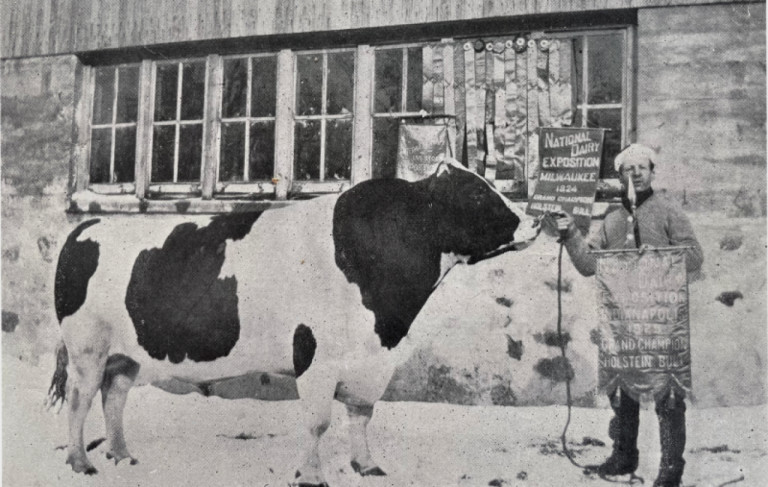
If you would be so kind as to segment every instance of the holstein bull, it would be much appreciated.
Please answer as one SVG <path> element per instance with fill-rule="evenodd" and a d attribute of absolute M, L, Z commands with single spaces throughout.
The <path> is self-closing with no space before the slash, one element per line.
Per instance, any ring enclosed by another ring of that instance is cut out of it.
<path fill-rule="evenodd" d="M 300 398 L 307 411 L 309 439 L 306 452 L 292 485 L 325 485 L 317 445 L 329 425 L 333 398 L 343 402 L 348 409 L 353 469 L 361 475 L 384 475 L 369 454 L 365 428 L 397 365 L 407 359 L 414 346 L 408 336 L 410 326 L 441 279 L 456 262 L 473 263 L 532 242 L 538 232 L 536 221 L 515 213 L 509 201 L 484 180 L 452 160 L 442 162 L 433 175 L 421 181 L 377 180 L 362 182 L 341 195 L 327 196 L 260 213 L 239 213 L 186 219 L 171 228 L 150 219 L 134 222 L 88 220 L 79 225 L 68 238 L 60 253 L 55 284 L 55 302 L 62 335 L 51 391 L 52 403 L 67 397 L 69 405 L 68 462 L 76 472 L 97 473 L 85 454 L 83 427 L 94 396 L 100 389 L 105 417 L 109 459 L 136 461 L 124 443 L 122 413 L 131 386 L 171 378 L 194 382 L 234 377 L 258 370 L 295 374 Z"/>

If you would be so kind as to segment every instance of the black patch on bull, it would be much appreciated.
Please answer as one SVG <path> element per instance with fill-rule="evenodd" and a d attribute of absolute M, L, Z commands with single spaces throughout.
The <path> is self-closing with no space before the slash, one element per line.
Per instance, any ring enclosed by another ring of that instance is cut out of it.
<path fill-rule="evenodd" d="M 311 329 L 304 324 L 300 324 L 295 330 L 293 340 L 293 361 L 295 374 L 296 378 L 300 377 L 311 365 L 316 350 L 317 344 Z"/>
<path fill-rule="evenodd" d="M 229 354 L 239 337 L 240 325 L 238 311 L 237 282 L 234 277 L 218 278 L 225 258 L 226 240 L 239 240 L 248 234 L 261 212 L 227 214 L 213 217 L 209 225 L 199 228 L 193 223 L 186 223 L 176 226 L 161 247 L 142 251 L 135 261 L 125 300 L 126 308 L 135 326 L 139 343 L 151 357 L 160 360 L 167 359 L 177 364 L 187 358 L 194 361 L 211 361 Z"/>
<path fill-rule="evenodd" d="M 423 180 L 412 183 L 397 179 L 381 179 L 362 182 L 340 196 L 334 210 L 333 231 L 336 263 L 349 281 L 359 286 L 364 306 L 375 313 L 375 328 L 382 345 L 390 349 L 396 346 L 407 333 L 413 321 L 431 294 L 440 275 L 441 253 L 452 253 L 470 257 L 470 261 L 476 262 L 503 245 L 512 242 L 519 219 L 483 179 L 467 171 L 442 164 L 435 174 Z"/>
<path fill-rule="evenodd" d="M 82 241 L 77 240 L 83 231 L 99 222 L 99 219 L 93 219 L 84 222 L 77 226 L 68 237 L 63 246 L 60 253 L 55 276 L 54 289 L 54 297 L 56 313 L 59 324 L 66 317 L 74 314 L 82 305 L 85 301 L 89 281 L 97 269 L 100 251 L 99 244 L 89 239 Z"/>

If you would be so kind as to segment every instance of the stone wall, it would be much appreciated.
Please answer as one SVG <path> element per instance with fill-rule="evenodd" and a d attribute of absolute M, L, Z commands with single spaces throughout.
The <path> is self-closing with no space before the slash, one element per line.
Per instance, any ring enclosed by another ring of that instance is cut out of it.
<path fill-rule="evenodd" d="M 660 151 L 659 183 L 676 195 L 692 211 L 723 211 L 729 216 L 766 215 L 766 72 L 765 3 L 686 7 L 640 9 L 638 16 L 637 43 L 637 83 L 638 141 L 644 141 Z"/>
<path fill-rule="evenodd" d="M 76 58 L 72 56 L 2 61 L 2 70 L 2 324 L 4 332 L 14 331 L 14 340 L 5 339 L 17 354 L 35 361 L 41 352 L 50 350 L 58 338 L 55 313 L 52 307 L 54 264 L 64 235 L 72 223 L 65 213 L 73 133 Z"/>

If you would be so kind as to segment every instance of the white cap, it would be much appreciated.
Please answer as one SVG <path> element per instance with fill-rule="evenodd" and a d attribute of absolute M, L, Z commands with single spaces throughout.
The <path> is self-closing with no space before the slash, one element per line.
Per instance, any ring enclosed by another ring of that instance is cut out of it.
<path fill-rule="evenodd" d="M 647 161 L 656 164 L 656 155 L 653 150 L 643 145 L 635 143 L 628 146 L 619 154 L 615 157 L 614 164 L 615 169 L 618 173 L 623 163 L 628 162 L 636 162 Z"/>

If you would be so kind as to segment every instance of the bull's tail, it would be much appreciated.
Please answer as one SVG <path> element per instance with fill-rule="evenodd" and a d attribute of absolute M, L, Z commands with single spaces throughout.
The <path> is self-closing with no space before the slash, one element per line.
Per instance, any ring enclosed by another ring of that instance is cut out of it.
<path fill-rule="evenodd" d="M 66 346 L 63 341 L 60 341 L 56 350 L 56 369 L 54 372 L 48 392 L 48 397 L 46 401 L 46 405 L 48 409 L 52 408 L 59 402 L 61 402 L 60 409 L 66 399 L 66 384 L 68 376 L 67 372 L 68 358 L 68 352 Z"/>

